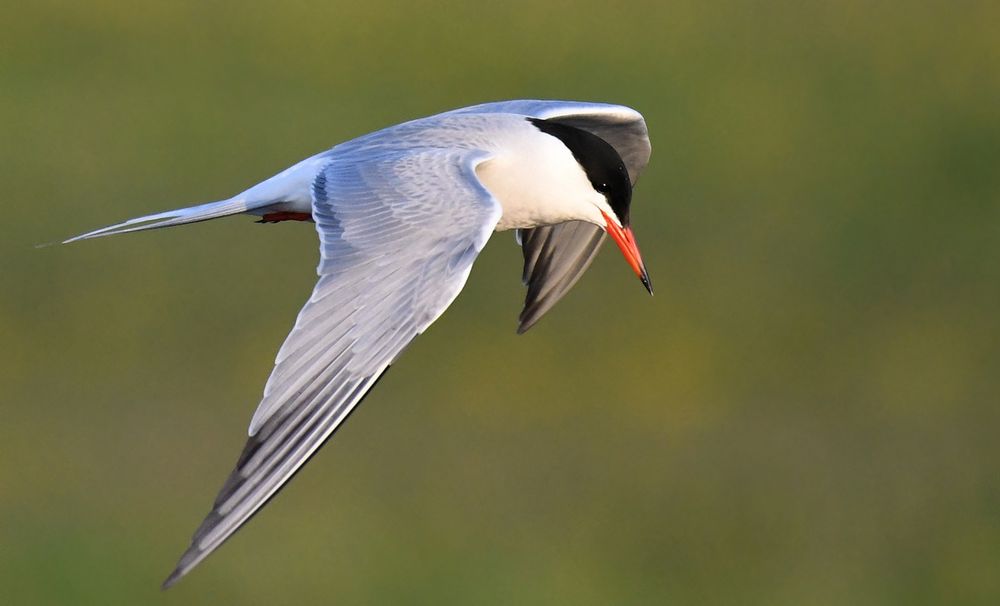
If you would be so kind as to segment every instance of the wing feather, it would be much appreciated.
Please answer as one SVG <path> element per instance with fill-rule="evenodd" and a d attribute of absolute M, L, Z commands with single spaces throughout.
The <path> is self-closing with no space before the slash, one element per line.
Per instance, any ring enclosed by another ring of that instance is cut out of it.
<path fill-rule="evenodd" d="M 530 328 L 573 287 L 593 261 L 606 235 L 601 228 L 587 222 L 574 221 L 561 224 L 521 230 L 520 238 L 525 261 L 522 279 L 528 288 L 524 306 L 519 318 L 518 334 L 522 334 Z"/>
<path fill-rule="evenodd" d="M 347 153 L 320 171 L 313 185 L 313 212 L 321 244 L 320 279 L 276 358 L 276 363 L 250 427 L 250 435 L 235 468 L 222 487 L 210 511 L 164 586 L 173 584 L 217 548 L 255 514 L 327 440 L 416 335 L 420 334 L 448 307 L 464 285 L 472 264 L 500 219 L 500 207 L 475 177 L 475 165 L 489 157 L 482 151 L 433 148 L 384 149 L 351 157 Z"/>

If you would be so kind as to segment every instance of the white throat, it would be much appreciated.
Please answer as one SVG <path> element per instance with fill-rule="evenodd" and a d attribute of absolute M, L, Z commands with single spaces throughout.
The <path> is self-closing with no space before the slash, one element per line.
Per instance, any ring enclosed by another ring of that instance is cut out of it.
<path fill-rule="evenodd" d="M 525 120 L 522 127 L 511 129 L 501 142 L 495 156 L 479 165 L 476 170 L 480 181 L 500 203 L 504 212 L 495 230 L 500 231 L 519 228 L 529 228 L 575 220 L 587 221 L 603 227 L 605 223 L 600 210 L 611 213 L 604 196 L 594 190 L 583 169 L 566 146 L 556 138 L 541 132 Z"/>

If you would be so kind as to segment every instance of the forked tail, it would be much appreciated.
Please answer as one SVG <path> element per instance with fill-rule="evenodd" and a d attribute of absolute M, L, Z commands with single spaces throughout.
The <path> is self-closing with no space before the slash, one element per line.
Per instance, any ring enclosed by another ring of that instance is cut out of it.
<path fill-rule="evenodd" d="M 169 227 L 198 222 L 241 213 L 251 213 L 263 216 L 264 222 L 294 219 L 299 220 L 311 220 L 312 184 L 320 168 L 330 162 L 329 154 L 325 152 L 306 159 L 229 199 L 140 217 L 89 232 L 67 239 L 63 243 L 119 234 Z M 278 214 L 269 219 L 269 210 Z"/>
<path fill-rule="evenodd" d="M 124 222 L 88 232 L 65 240 L 64 244 L 86 239 L 175 226 L 203 221 L 246 212 L 261 205 L 251 205 L 241 196 L 236 198 L 168 211 L 130 219 Z"/>

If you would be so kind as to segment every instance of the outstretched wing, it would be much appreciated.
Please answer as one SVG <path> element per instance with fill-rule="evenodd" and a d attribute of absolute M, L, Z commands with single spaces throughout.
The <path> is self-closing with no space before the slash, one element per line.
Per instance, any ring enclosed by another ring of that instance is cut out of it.
<path fill-rule="evenodd" d="M 519 319 L 518 333 L 523 333 L 530 328 L 575 285 L 596 256 L 604 239 L 604 231 L 598 226 L 584 222 L 573 221 L 560 224 L 518 231 L 518 240 L 521 244 L 525 261 L 522 279 L 528 288 L 524 306 Z M 557 101 L 526 101 L 495 102 L 460 111 L 482 111 L 484 107 L 494 111 L 517 113 L 547 120 L 553 120 L 596 134 L 614 147 L 625 164 L 633 186 L 648 162 L 651 152 L 646 124 L 641 114 L 625 106 Z"/>
<path fill-rule="evenodd" d="M 468 150 L 370 149 L 324 167 L 313 184 L 313 212 L 321 242 L 320 279 L 281 349 L 250 427 L 250 436 L 236 467 L 221 489 L 209 514 L 194 534 L 191 545 L 163 586 L 170 586 L 212 552 L 262 507 L 332 434 L 409 343 L 443 313 L 464 286 L 472 264 L 500 219 L 501 208 L 477 179 L 474 170 L 487 154 Z"/>

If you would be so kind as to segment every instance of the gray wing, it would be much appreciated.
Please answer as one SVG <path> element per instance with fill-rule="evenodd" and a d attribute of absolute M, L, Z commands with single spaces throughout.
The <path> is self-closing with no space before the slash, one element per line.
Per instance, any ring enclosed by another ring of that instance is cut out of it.
<path fill-rule="evenodd" d="M 532 326 L 565 294 L 569 291 L 590 265 L 596 256 L 605 235 L 602 229 L 590 223 L 579 221 L 522 230 L 518 233 L 524 257 L 522 280 L 528 289 L 524 306 L 519 318 L 518 334 L 523 334 Z"/>
<path fill-rule="evenodd" d="M 586 222 L 572 221 L 563 224 L 520 230 L 518 235 L 525 261 L 522 279 L 528 288 L 524 306 L 519 319 L 518 333 L 523 333 L 533 326 L 556 302 L 572 288 L 592 262 L 599 250 L 605 235 L 600 227 Z M 490 110 L 522 114 L 545 119 L 556 119 L 560 122 L 591 132 L 608 142 L 622 157 L 634 187 L 652 152 L 644 119 L 638 112 L 624 106 L 558 101 L 510 101 L 480 105 L 460 111 Z"/>
<path fill-rule="evenodd" d="M 474 168 L 488 157 L 483 152 L 439 149 L 369 151 L 360 162 L 357 157 L 322 168 L 313 185 L 313 211 L 321 243 L 320 279 L 279 352 L 262 401 L 251 423 L 249 440 L 213 506 L 164 586 L 172 584 L 218 547 L 270 499 L 332 434 L 414 337 L 428 327 L 447 308 L 465 284 L 473 262 L 495 228 L 501 213 L 501 208 L 476 178 Z"/>

